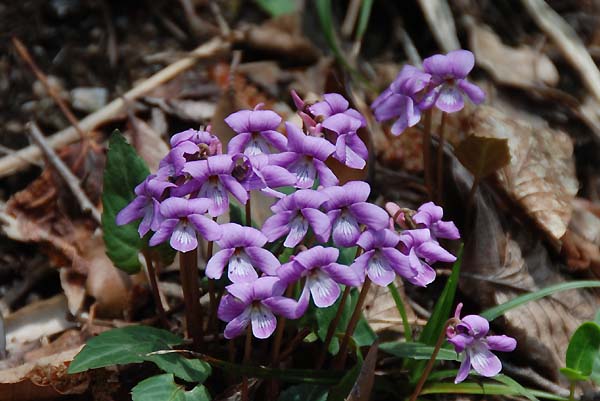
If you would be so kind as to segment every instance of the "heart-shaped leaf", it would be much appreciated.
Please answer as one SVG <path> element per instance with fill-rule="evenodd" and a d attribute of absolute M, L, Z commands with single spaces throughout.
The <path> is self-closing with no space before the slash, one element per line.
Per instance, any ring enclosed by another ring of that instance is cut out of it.
<path fill-rule="evenodd" d="M 481 179 L 491 174 L 510 163 L 510 151 L 507 139 L 484 137 L 474 135 L 470 135 L 459 144 L 455 151 L 455 153 L 460 162 L 471 172 L 476 179 Z"/>
<path fill-rule="evenodd" d="M 148 378 L 137 384 L 132 390 L 132 397 L 133 401 L 210 401 L 210 396 L 207 390 L 203 385 L 199 385 L 189 391 L 185 391 L 184 387 L 176 384 L 172 374 L 164 374 Z"/>
<path fill-rule="evenodd" d="M 592 372 L 594 361 L 600 352 L 600 326 L 594 322 L 585 322 L 574 333 L 570 340 L 566 355 L 566 367 L 571 370 L 569 374 L 576 372 L 587 379 Z"/>

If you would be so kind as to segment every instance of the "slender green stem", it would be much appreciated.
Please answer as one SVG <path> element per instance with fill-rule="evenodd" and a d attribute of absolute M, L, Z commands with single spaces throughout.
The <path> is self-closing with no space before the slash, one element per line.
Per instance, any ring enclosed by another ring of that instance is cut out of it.
<path fill-rule="evenodd" d="M 150 255 L 150 251 L 146 250 L 142 252 L 146 262 L 148 279 L 149 279 L 150 283 L 151 290 L 158 315 L 160 321 L 164 328 L 168 327 L 168 322 L 166 318 L 166 314 L 163 306 L 158 285 L 157 273 Z"/>
<path fill-rule="evenodd" d="M 359 321 L 366 296 L 369 290 L 371 283 L 371 281 L 367 275 L 364 283 L 358 298 L 357 303 L 353 312 L 341 343 L 338 355 L 338 358 L 334 367 L 339 370 L 345 365 L 347 357 L 347 350 L 350 342 L 350 338 L 353 334 L 356 327 Z"/>
<path fill-rule="evenodd" d="M 414 391 L 410 397 L 409 401 L 415 401 L 419 395 L 432 369 L 435 362 L 440 349 L 445 339 L 446 333 L 447 328 L 451 325 L 456 324 L 459 322 L 457 318 L 449 318 L 446 322 L 442 329 L 435 345 L 435 347 L 422 375 L 417 384 Z"/>
<path fill-rule="evenodd" d="M 571 381 L 570 385 L 569 400 L 570 401 L 574 401 L 575 399 L 575 395 L 574 397 L 575 391 L 575 387 L 576 383 L 575 381 Z"/>
<path fill-rule="evenodd" d="M 437 181 L 436 196 L 437 201 L 441 204 L 442 200 L 443 184 L 443 166 L 444 156 L 445 134 L 446 123 L 447 117 L 447 113 L 442 112 L 439 133 L 439 140 L 437 152 L 437 172 L 436 176 Z"/>
<path fill-rule="evenodd" d="M 412 330 L 409 323 L 405 307 L 399 292 L 396 287 L 394 281 L 387 286 L 394 300 L 401 317 L 404 329 L 406 341 L 411 343 L 413 340 L 412 334 Z"/>
<path fill-rule="evenodd" d="M 426 111 L 424 118 L 424 122 L 423 149 L 423 160 L 424 178 L 425 184 L 428 194 L 431 199 L 432 195 L 432 187 L 431 154 L 431 131 L 432 109 Z"/>
<path fill-rule="evenodd" d="M 198 282 L 197 253 L 197 248 L 191 251 L 180 253 L 180 265 L 181 283 L 184 295 L 186 321 L 188 336 L 192 338 L 194 349 L 200 349 L 203 337 L 202 316 L 202 312 L 200 304 L 200 294 Z"/>

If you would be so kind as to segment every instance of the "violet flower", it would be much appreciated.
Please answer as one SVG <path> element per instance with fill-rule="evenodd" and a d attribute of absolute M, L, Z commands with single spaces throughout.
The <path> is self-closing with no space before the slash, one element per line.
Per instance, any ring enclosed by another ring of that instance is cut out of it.
<path fill-rule="evenodd" d="M 150 230 L 157 231 L 161 219 L 159 209 L 160 203 L 153 196 L 148 186 L 148 182 L 154 178 L 154 175 L 149 175 L 144 181 L 136 186 L 134 191 L 137 196 L 117 214 L 115 222 L 119 226 L 127 224 L 135 220 L 142 218 L 138 228 L 139 237 L 144 237 Z"/>
<path fill-rule="evenodd" d="M 205 272 L 207 277 L 213 279 L 217 279 L 221 278 L 225 266 L 227 266 L 229 280 L 234 283 L 255 281 L 258 277 L 255 268 L 269 275 L 275 275 L 276 271 L 280 264 L 276 257 L 269 251 L 262 248 L 268 240 L 258 229 L 250 227 L 246 227 L 233 223 L 228 223 L 220 226 L 222 234 L 221 238 L 216 241 L 221 250 L 216 252 L 207 263 Z"/>
<path fill-rule="evenodd" d="M 259 190 L 267 195 L 281 198 L 286 195 L 273 189 L 285 186 L 293 186 L 296 182 L 296 176 L 283 167 L 271 165 L 269 161 L 270 156 L 265 154 L 260 154 L 252 156 L 248 156 L 243 154 L 236 154 L 232 157 L 236 164 L 233 170 L 232 174 L 242 185 L 248 191 Z"/>
<path fill-rule="evenodd" d="M 244 188 L 232 175 L 234 164 L 231 155 L 215 155 L 209 157 L 205 160 L 187 162 L 183 170 L 194 178 L 171 192 L 177 196 L 197 192 L 198 198 L 206 198 L 210 200 L 210 205 L 207 212 L 214 217 L 218 216 L 226 212 L 229 206 L 229 198 L 228 193 L 231 193 L 240 203 L 245 204 L 248 199 L 248 193 Z"/>
<path fill-rule="evenodd" d="M 368 157 L 368 149 L 357 133 L 357 129 L 361 127 L 360 121 L 343 113 L 339 113 L 328 118 L 322 123 L 322 127 L 327 129 L 337 134 L 334 157 L 348 167 L 356 169 L 364 169 Z"/>
<path fill-rule="evenodd" d="M 400 240 L 399 235 L 388 229 L 376 231 L 366 231 L 362 233 L 357 243 L 365 252 L 357 258 L 351 266 L 354 271 L 363 278 L 367 275 L 371 281 L 380 286 L 387 286 L 392 282 L 397 274 L 408 279 L 410 277 L 414 276 L 414 272 L 409 268 L 406 255 L 402 254 L 396 247 Z"/>
<path fill-rule="evenodd" d="M 291 172 L 295 174 L 297 178 L 296 186 L 300 188 L 308 188 L 312 187 L 317 176 L 321 185 L 326 186 L 337 185 L 338 179 L 324 162 L 335 150 L 335 146 L 325 139 L 321 137 L 309 136 L 303 133 L 301 129 L 290 123 L 285 123 L 288 139 L 288 151 L 271 155 L 271 164 L 286 168 Z"/>
<path fill-rule="evenodd" d="M 210 126 L 205 130 L 199 130 L 189 129 L 176 134 L 171 137 L 170 142 L 171 147 L 174 148 L 185 142 L 190 142 L 196 145 L 206 145 L 209 151 L 210 155 L 219 154 L 221 153 L 221 143 L 217 136 L 213 135 L 210 131 Z"/>
<path fill-rule="evenodd" d="M 395 135 L 399 135 L 406 129 L 415 125 L 420 121 L 421 115 L 421 110 L 431 107 L 433 100 L 427 93 L 431 79 L 431 75 L 423 72 L 416 68 L 410 65 L 405 65 L 394 81 L 371 105 L 377 121 L 396 120 L 391 129 L 391 133 Z"/>
<path fill-rule="evenodd" d="M 322 95 L 324 100 L 313 104 L 307 108 L 314 117 L 324 123 L 330 118 L 339 114 L 343 114 L 359 121 L 360 123 L 359 127 L 363 127 L 366 126 L 366 120 L 358 111 L 349 107 L 349 102 L 341 95 L 337 93 L 330 93 Z"/>
<path fill-rule="evenodd" d="M 424 71 L 432 75 L 431 82 L 433 86 L 432 98 L 435 102 L 435 106 L 444 112 L 451 113 L 461 110 L 464 106 L 464 94 L 474 103 L 479 104 L 485 100 L 485 94 L 481 88 L 465 79 L 474 66 L 474 56 L 470 51 L 464 50 L 454 50 L 445 55 L 434 55 L 425 59 L 423 62 Z"/>
<path fill-rule="evenodd" d="M 429 229 L 416 229 L 412 230 L 407 230 L 403 231 L 400 237 L 403 247 L 403 253 L 408 256 L 408 265 L 413 274 L 406 279 L 414 285 L 425 286 L 434 281 L 436 275 L 435 271 L 430 265 L 438 261 L 445 262 L 452 262 L 456 261 L 456 257 L 440 246 L 438 242 L 432 239 L 430 233 Z"/>
<path fill-rule="evenodd" d="M 277 325 L 275 314 L 292 319 L 299 317 L 297 301 L 282 296 L 283 287 L 274 285 L 280 280 L 278 278 L 265 276 L 248 283 L 236 283 L 225 287 L 229 293 L 223 297 L 218 309 L 218 317 L 227 323 L 224 333 L 224 338 L 231 339 L 244 333 L 246 328 L 250 325 L 254 336 L 261 339 L 267 338 L 272 335 Z"/>
<path fill-rule="evenodd" d="M 457 307 L 455 313 L 455 318 L 461 321 L 453 328 L 451 326 L 447 331 L 447 341 L 451 343 L 454 347 L 456 352 L 462 354 L 462 361 L 454 383 L 459 383 L 465 380 L 469 373 L 471 366 L 481 375 L 487 377 L 491 377 L 496 375 L 501 371 L 502 367 L 500 359 L 490 351 L 510 352 L 516 348 L 517 343 L 514 338 L 504 335 L 487 335 L 489 331 L 489 322 L 484 318 L 478 315 L 468 315 L 460 319 L 460 314 L 462 307 L 462 302 Z"/>
<path fill-rule="evenodd" d="M 315 246 L 307 250 L 301 252 L 295 256 L 287 263 L 281 266 L 277 273 L 281 280 L 280 285 L 286 287 L 302 278 L 306 278 L 299 304 L 302 314 L 306 309 L 311 296 L 317 307 L 324 308 L 333 305 L 340 295 L 340 284 L 357 287 L 361 284 L 361 280 L 350 267 L 336 263 L 340 251 L 336 248 L 325 248 L 321 246 Z"/>
<path fill-rule="evenodd" d="M 431 236 L 434 239 L 442 238 L 455 240 L 460 238 L 460 234 L 455 224 L 451 221 L 442 221 L 443 213 L 442 207 L 436 205 L 431 201 L 420 206 L 417 212 L 413 217 L 413 221 L 419 225 L 419 226 L 429 228 Z"/>
<path fill-rule="evenodd" d="M 352 181 L 340 186 L 335 186 L 324 188 L 320 191 L 329 198 L 322 206 L 330 220 L 332 228 L 332 238 L 336 246 L 349 247 L 355 246 L 361 232 L 359 225 L 364 224 L 369 230 L 383 230 L 388 224 L 388 215 L 384 210 L 373 204 L 366 202 L 370 192 L 370 186 L 366 182 L 358 181 Z"/>
<path fill-rule="evenodd" d="M 327 215 L 318 209 L 327 199 L 326 195 L 318 191 L 308 190 L 299 190 L 283 198 L 270 208 L 275 213 L 265 221 L 262 227 L 262 231 L 271 243 L 285 235 L 287 236 L 284 242 L 285 247 L 292 248 L 299 244 L 305 236 L 310 225 L 317 240 L 321 242 L 328 242 L 331 227 Z"/>
<path fill-rule="evenodd" d="M 211 203 L 208 199 L 194 199 L 174 198 L 167 199 L 160 204 L 160 212 L 164 219 L 153 236 L 149 239 L 149 245 L 154 246 L 164 242 L 169 239 L 171 247 L 181 252 L 188 252 L 198 247 L 197 232 L 209 241 L 218 240 L 221 236 L 221 230 L 218 224 L 211 219 L 204 216 Z"/>
<path fill-rule="evenodd" d="M 208 131 L 189 129 L 188 130 L 178 133 L 171 137 L 170 143 L 172 148 L 166 156 L 161 161 L 159 165 L 159 169 L 167 169 L 169 175 L 174 176 L 180 175 L 186 162 L 198 160 L 214 155 L 222 153 L 222 147 L 221 143 L 217 137 Z"/>
<path fill-rule="evenodd" d="M 260 104 L 253 110 L 242 110 L 234 113 L 228 116 L 224 121 L 238 134 L 228 142 L 228 154 L 242 153 L 251 156 L 263 153 L 267 154 L 271 153 L 269 145 L 280 151 L 286 150 L 287 144 L 287 140 L 284 135 L 276 131 L 282 119 L 278 114 L 270 110 L 259 110 Z"/>

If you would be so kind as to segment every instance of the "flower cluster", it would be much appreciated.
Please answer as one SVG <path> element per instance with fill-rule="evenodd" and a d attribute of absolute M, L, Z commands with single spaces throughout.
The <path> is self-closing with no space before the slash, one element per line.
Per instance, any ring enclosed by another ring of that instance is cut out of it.
<path fill-rule="evenodd" d="M 454 223 L 441 221 L 443 209 L 430 203 L 422 206 L 414 217 L 419 227 L 411 230 L 398 228 L 385 210 L 367 201 L 372 190 L 366 182 L 353 181 L 340 185 L 337 177 L 327 164 L 331 157 L 351 168 L 363 169 L 368 157 L 367 147 L 358 134 L 366 119 L 340 94 L 325 94 L 322 101 L 309 105 L 296 94 L 291 93 L 303 123 L 302 128 L 286 121 L 284 134 L 279 131 L 283 119 L 273 111 L 261 109 L 261 104 L 252 110 L 242 110 L 228 116 L 225 121 L 237 134 L 224 147 L 208 126 L 206 130 L 188 130 L 174 135 L 171 140 L 171 149 L 162 161 L 156 174 L 151 175 L 135 189 L 136 198 L 117 215 L 117 224 L 125 224 L 141 218 L 139 233 L 142 237 L 152 232 L 149 243 L 152 247 L 168 240 L 173 249 L 186 253 L 198 247 L 199 238 L 216 243 L 218 251 L 208 259 L 205 271 L 206 278 L 217 280 L 225 275 L 230 282 L 218 308 L 217 316 L 227 323 L 224 334 L 227 339 L 241 335 L 250 325 L 255 338 L 267 338 L 275 331 L 277 314 L 293 320 L 303 315 L 312 301 L 317 308 L 329 307 L 339 298 L 342 286 L 360 287 L 367 279 L 379 286 L 388 286 L 398 275 L 415 285 L 426 286 L 434 280 L 435 272 L 430 265 L 436 262 L 453 262 L 455 257 L 439 245 L 438 238 L 457 239 L 459 235 Z M 219 224 L 216 219 L 229 211 L 231 199 L 245 205 L 256 191 L 273 198 L 272 214 L 259 229 L 234 223 Z M 339 264 L 340 248 L 357 247 L 363 252 L 349 265 Z M 279 243 L 273 249 L 294 248 L 294 255 L 282 264 L 277 255 L 264 248 L 267 243 Z M 297 285 L 302 289 L 297 300 L 286 295 L 286 289 Z M 284 193 L 282 187 L 293 188 Z"/>
<path fill-rule="evenodd" d="M 454 347 L 456 352 L 462 354 L 462 361 L 454 383 L 459 383 L 465 380 L 469 373 L 471 366 L 481 375 L 487 377 L 491 377 L 497 375 L 502 369 L 501 360 L 490 351 L 510 352 L 514 350 L 517 344 L 514 338 L 504 335 L 488 335 L 489 329 L 489 322 L 484 318 L 478 315 L 467 315 L 461 319 L 460 314 L 463 306 L 461 302 L 456 309 L 454 318 L 457 322 L 456 325 L 448 327 L 446 334 L 447 339 Z"/>
<path fill-rule="evenodd" d="M 375 100 L 371 106 L 378 121 L 396 119 L 391 129 L 392 134 L 399 135 L 407 128 L 416 125 L 420 120 L 422 112 L 435 106 L 440 110 L 447 113 L 457 112 L 464 107 L 464 96 L 466 95 L 473 103 L 478 104 L 484 101 L 485 95 L 481 88 L 470 82 L 466 78 L 474 66 L 474 55 L 468 50 L 454 50 L 445 55 L 435 55 L 425 59 L 423 63 L 423 71 L 411 65 L 406 65 L 386 90 Z"/>

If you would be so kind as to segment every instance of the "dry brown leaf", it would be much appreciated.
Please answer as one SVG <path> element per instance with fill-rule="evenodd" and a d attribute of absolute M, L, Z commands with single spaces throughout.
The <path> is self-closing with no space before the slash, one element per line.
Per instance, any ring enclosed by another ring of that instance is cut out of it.
<path fill-rule="evenodd" d="M 391 341 L 398 340 L 404 331 L 401 318 L 394 301 L 387 287 L 372 286 L 369 291 L 366 298 L 363 313 L 366 319 L 373 330 L 378 336 L 386 341 Z M 412 323 L 416 321 L 416 316 L 408 303 L 407 298 L 405 294 L 402 280 L 397 278 L 395 282 L 407 311 L 408 320 Z"/>
<path fill-rule="evenodd" d="M 535 127 L 523 120 L 514 118 L 488 106 L 479 106 L 469 118 L 470 131 L 479 136 L 504 139 L 508 139 L 511 156 L 511 164 L 495 173 L 502 187 L 512 199 L 516 200 L 550 238 L 555 244 L 564 235 L 571 217 L 572 203 L 578 188 L 573 159 L 573 146 L 570 139 L 565 133 L 546 127 Z"/>
<path fill-rule="evenodd" d="M 40 359 L 34 362 L 29 362 L 17 367 L 0 371 L 0 401 L 35 401 L 55 399 L 61 395 L 70 394 L 81 394 L 86 391 L 90 382 L 89 374 L 83 373 L 72 375 L 67 374 L 68 364 L 81 349 L 81 345 L 72 349 Z"/>
<path fill-rule="evenodd" d="M 489 72 L 497 83 L 524 88 L 543 85 L 555 86 L 559 80 L 559 75 L 558 71 L 550 59 L 544 54 L 533 49 L 526 45 L 521 45 L 516 48 L 505 45 L 497 35 L 487 26 L 472 22 L 467 25 L 469 29 L 470 47 L 475 54 L 475 58 L 477 65 Z"/>
<path fill-rule="evenodd" d="M 130 117 L 132 142 L 138 153 L 146 162 L 151 172 L 157 172 L 160 161 L 167 155 L 169 148 L 159 133 L 144 121 L 132 115 Z"/>

